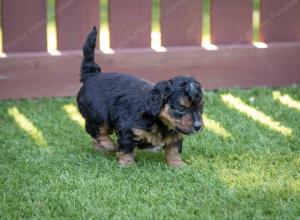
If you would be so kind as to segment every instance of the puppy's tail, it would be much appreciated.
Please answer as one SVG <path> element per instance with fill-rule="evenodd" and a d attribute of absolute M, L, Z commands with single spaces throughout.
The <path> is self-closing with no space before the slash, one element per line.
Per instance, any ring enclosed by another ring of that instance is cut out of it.
<path fill-rule="evenodd" d="M 101 68 L 95 62 L 95 50 L 97 35 L 97 31 L 96 27 L 93 27 L 93 29 L 88 36 L 85 43 L 83 47 L 83 53 L 84 57 L 81 66 L 80 82 L 84 83 L 90 76 L 96 73 L 101 73 Z"/>

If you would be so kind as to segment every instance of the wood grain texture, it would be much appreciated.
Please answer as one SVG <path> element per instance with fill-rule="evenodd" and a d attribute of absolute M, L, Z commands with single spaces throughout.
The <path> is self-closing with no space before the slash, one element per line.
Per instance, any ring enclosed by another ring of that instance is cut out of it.
<path fill-rule="evenodd" d="M 88 34 L 92 29 L 93 26 L 96 26 L 99 30 L 100 12 L 99 0 L 91 0 L 87 1 L 83 0 L 56 0 L 56 8 L 57 42 L 58 50 L 69 50 L 80 49 L 83 45 L 86 38 Z M 97 48 L 99 48 L 99 44 L 97 40 Z"/>
<path fill-rule="evenodd" d="M 2 0 L 0 3 L 2 3 L 1 7 L 2 11 L 3 38 L 3 46 L 4 52 L 19 52 L 42 51 L 47 51 L 46 34 L 47 19 L 46 4 L 46 0 L 38 0 L 40 1 L 32 0 L 21 1 L 19 0 Z"/>
<path fill-rule="evenodd" d="M 201 45 L 202 36 L 202 0 L 160 0 L 160 14 L 161 34 L 162 46 L 168 47 L 169 46 L 182 46 Z"/>
<path fill-rule="evenodd" d="M 196 77 L 206 89 L 213 89 L 231 87 L 272 86 L 279 86 L 288 85 L 294 83 L 300 84 L 300 43 L 286 43 L 282 44 L 270 44 L 267 49 L 260 49 L 250 46 L 221 47 L 216 51 L 208 51 L 199 47 L 172 47 L 166 52 L 162 53 L 158 53 L 150 49 L 125 49 L 117 51 L 115 54 L 107 54 L 97 53 L 96 60 L 101 66 L 103 72 L 123 72 L 132 74 L 146 79 L 150 81 L 155 82 L 168 79 L 177 75 L 188 75 Z M 0 58 L 0 99 L 17 98 L 27 98 L 47 96 L 66 96 L 75 95 L 80 87 L 79 78 L 79 69 L 82 57 L 81 51 L 75 52 L 65 52 L 60 56 L 51 56 L 45 53 L 19 54 L 10 55 L 6 58 Z"/>
<path fill-rule="evenodd" d="M 300 41 L 300 1 L 296 0 L 261 0 L 261 10 L 260 31 L 260 35 L 261 41 L 266 42 L 279 42 L 296 41 Z"/>
<path fill-rule="evenodd" d="M 216 0 L 211 0 L 211 40 L 213 44 L 245 44 L 252 43 L 252 12 L 253 8 L 252 4 L 252 0 Z"/>
<path fill-rule="evenodd" d="M 109 19 L 110 41 L 110 47 L 114 49 L 130 48 L 147 47 L 149 48 L 151 45 L 151 0 L 109 0 Z"/>

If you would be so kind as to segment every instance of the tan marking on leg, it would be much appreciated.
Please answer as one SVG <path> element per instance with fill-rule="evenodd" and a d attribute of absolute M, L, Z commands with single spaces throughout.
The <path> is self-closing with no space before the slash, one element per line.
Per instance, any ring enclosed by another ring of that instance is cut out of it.
<path fill-rule="evenodd" d="M 165 151 L 166 161 L 168 165 L 176 167 L 180 167 L 184 165 L 186 164 L 182 161 L 181 156 L 179 152 L 177 147 L 170 146 L 166 146 Z"/>
<path fill-rule="evenodd" d="M 178 132 L 174 132 L 165 137 L 164 141 L 166 145 L 166 146 L 170 146 L 174 143 L 182 139 L 183 137 L 184 136 L 180 133 Z"/>
<path fill-rule="evenodd" d="M 136 164 L 135 159 L 134 160 L 135 153 L 128 153 L 118 152 L 117 154 L 119 165 L 123 167 L 131 166 Z"/>
<path fill-rule="evenodd" d="M 132 129 L 133 134 L 135 135 L 134 139 L 138 141 L 143 141 L 153 145 L 153 146 L 157 146 L 163 143 L 163 139 L 161 134 L 156 126 L 154 126 L 150 131 L 146 131 L 141 129 L 135 128 Z"/>
<path fill-rule="evenodd" d="M 117 148 L 115 144 L 114 144 L 112 139 L 110 138 L 108 130 L 106 127 L 101 127 L 100 130 L 99 134 L 96 139 L 93 139 L 93 141 L 94 145 L 97 150 L 101 150 L 107 152 L 116 152 Z"/>

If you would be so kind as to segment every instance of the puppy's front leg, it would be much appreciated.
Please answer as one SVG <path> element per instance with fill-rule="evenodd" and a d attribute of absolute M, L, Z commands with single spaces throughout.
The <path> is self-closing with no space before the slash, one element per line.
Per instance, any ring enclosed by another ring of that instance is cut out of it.
<path fill-rule="evenodd" d="M 134 158 L 135 156 L 135 149 L 137 145 L 132 139 L 131 135 L 130 134 L 126 132 L 123 132 L 118 135 L 118 151 L 117 155 L 120 167 L 121 166 L 130 166 L 135 164 L 136 163 Z"/>
<path fill-rule="evenodd" d="M 181 156 L 182 144 L 182 140 L 178 140 L 175 142 L 167 143 L 165 147 L 165 152 L 166 160 L 167 164 L 171 166 L 178 167 L 185 165 L 186 164 L 182 161 Z"/>

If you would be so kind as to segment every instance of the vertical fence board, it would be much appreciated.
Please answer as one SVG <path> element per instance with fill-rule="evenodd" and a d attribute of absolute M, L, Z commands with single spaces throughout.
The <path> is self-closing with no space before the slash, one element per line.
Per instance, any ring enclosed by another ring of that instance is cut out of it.
<path fill-rule="evenodd" d="M 252 0 L 222 0 L 211 0 L 211 39 L 213 44 L 244 44 L 252 42 L 252 13 L 253 9 Z"/>
<path fill-rule="evenodd" d="M 282 41 L 300 41 L 300 1 L 296 0 L 261 0 L 261 9 L 260 32 L 260 37 L 263 42 Z"/>
<path fill-rule="evenodd" d="M 195 45 L 200 45 L 202 37 L 202 0 L 160 0 L 160 16 L 161 32 L 162 46 L 172 46 Z"/>
<path fill-rule="evenodd" d="M 116 49 L 126 48 L 143 47 L 150 47 L 151 43 L 151 0 L 109 0 L 109 20 L 110 40 L 110 44 L 111 48 Z"/>
<path fill-rule="evenodd" d="M 99 0 L 88 0 L 90 1 L 82 0 L 56 0 L 56 16 L 57 38 L 57 44 L 59 50 L 64 50 L 81 49 L 84 42 L 88 34 L 92 29 L 93 25 L 99 28 L 100 24 L 100 11 Z M 97 40 L 97 46 L 99 43 Z"/>
<path fill-rule="evenodd" d="M 2 14 L 3 36 L 3 48 L 4 52 L 23 52 L 44 51 L 47 49 L 46 36 L 47 16 L 46 7 L 46 0 L 38 0 L 40 1 L 32 0 L 21 1 L 19 0 L 2 0 Z"/>

